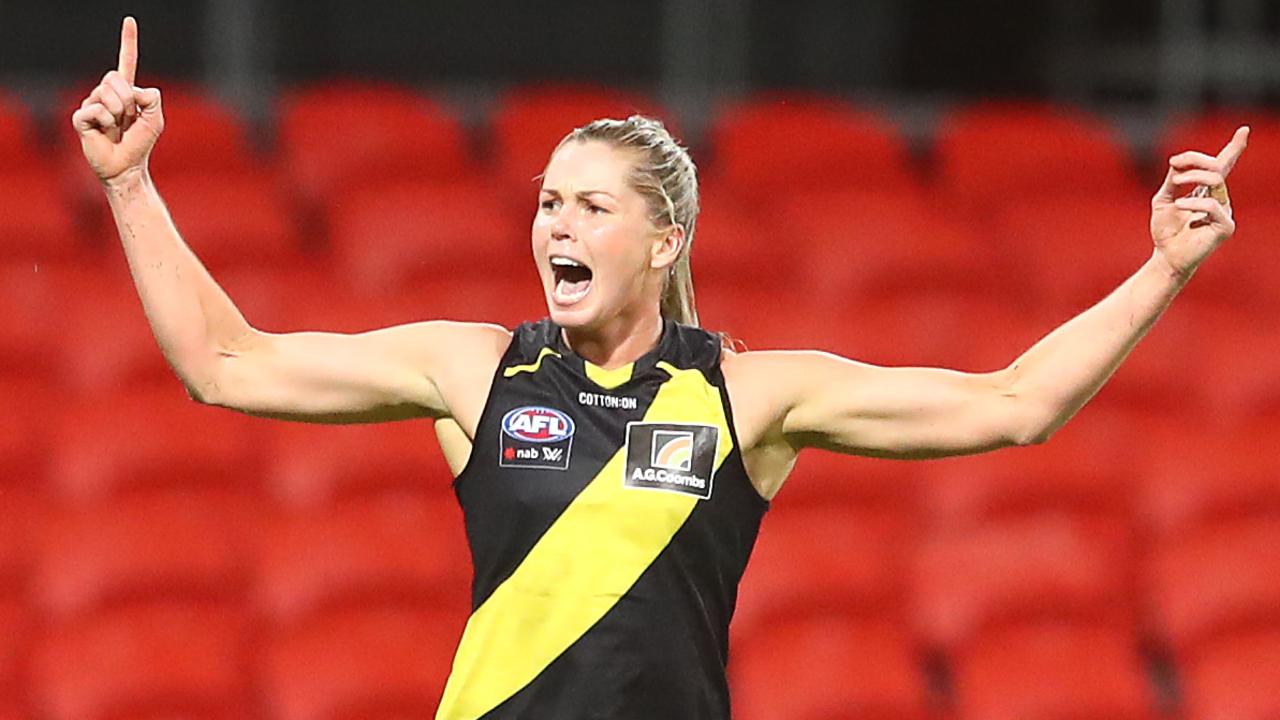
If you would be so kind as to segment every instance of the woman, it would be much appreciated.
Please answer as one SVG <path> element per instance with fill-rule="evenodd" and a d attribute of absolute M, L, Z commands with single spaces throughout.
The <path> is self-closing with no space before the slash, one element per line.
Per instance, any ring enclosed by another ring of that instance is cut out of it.
<path fill-rule="evenodd" d="M 460 643 L 438 718 L 727 718 L 727 631 L 738 584 L 763 514 L 805 446 L 889 458 L 932 458 L 1044 442 L 1093 396 L 1212 250 L 1235 231 L 1223 180 L 1245 147 L 1248 130 L 1242 127 L 1217 157 L 1189 151 L 1176 156 L 1152 206 L 1153 255 L 1142 267 L 1104 300 L 1054 331 L 1001 371 L 976 374 L 936 368 L 878 367 L 819 352 L 730 352 L 697 325 L 688 261 L 698 207 L 695 166 L 659 123 L 643 118 L 594 122 L 571 133 L 552 153 L 542 180 L 531 243 L 550 317 L 509 331 L 494 325 L 430 321 L 350 335 L 314 332 L 272 334 L 251 327 L 179 237 L 147 172 L 147 158 L 163 127 L 159 90 L 134 87 L 137 28 L 125 18 L 118 70 L 108 73 L 72 117 L 86 156 L 105 187 L 136 285 L 158 343 L 193 400 L 257 415 L 315 422 L 371 422 L 430 416 L 455 479 L 475 566 L 473 611 Z"/>

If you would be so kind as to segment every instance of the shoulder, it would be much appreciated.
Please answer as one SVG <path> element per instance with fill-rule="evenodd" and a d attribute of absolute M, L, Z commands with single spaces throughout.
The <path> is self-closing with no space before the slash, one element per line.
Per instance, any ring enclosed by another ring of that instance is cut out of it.
<path fill-rule="evenodd" d="M 735 415 L 771 427 L 780 425 L 788 414 L 798 406 L 815 398 L 828 396 L 852 382 L 865 383 L 874 381 L 874 366 L 821 350 L 772 350 L 736 352 L 725 349 L 721 363 L 726 389 L 734 406 Z"/>
<path fill-rule="evenodd" d="M 820 372 L 823 368 L 840 361 L 850 362 L 828 352 L 813 350 L 786 350 L 736 351 L 727 348 L 722 352 L 721 367 L 727 382 L 733 382 L 747 389 L 758 385 L 776 389 L 784 389 L 802 381 L 812 380 L 805 373 Z"/>
<path fill-rule="evenodd" d="M 496 363 L 511 343 L 513 332 L 495 324 L 438 320 L 429 320 L 401 325 L 367 332 L 369 336 L 380 335 L 385 342 L 395 346 L 404 353 L 442 360 L 459 359 L 474 362 L 491 358 Z"/>
<path fill-rule="evenodd" d="M 726 348 L 721 355 L 720 367 L 733 410 L 739 436 L 745 448 L 750 448 L 777 434 L 776 430 L 794 401 L 795 392 L 791 387 L 803 373 L 804 358 L 812 354 L 807 351 L 736 351 Z"/>

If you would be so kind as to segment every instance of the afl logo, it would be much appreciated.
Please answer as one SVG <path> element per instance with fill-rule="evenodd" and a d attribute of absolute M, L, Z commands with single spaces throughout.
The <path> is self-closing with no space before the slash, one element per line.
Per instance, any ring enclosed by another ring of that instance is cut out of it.
<path fill-rule="evenodd" d="M 502 422 L 503 432 L 510 437 L 527 442 L 549 443 L 562 441 L 572 436 L 575 429 L 574 421 L 566 414 L 558 410 L 536 406 L 526 406 L 511 410 L 504 415 Z"/>

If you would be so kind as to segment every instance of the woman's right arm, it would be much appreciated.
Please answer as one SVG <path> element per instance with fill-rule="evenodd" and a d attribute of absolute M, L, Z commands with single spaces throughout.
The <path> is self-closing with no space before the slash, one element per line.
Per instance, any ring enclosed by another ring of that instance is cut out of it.
<path fill-rule="evenodd" d="M 420 416 L 458 416 L 464 427 L 474 423 L 490 377 L 511 335 L 498 326 L 438 321 L 416 323 L 356 334 L 305 332 L 282 334 L 262 332 L 251 326 L 181 238 L 147 171 L 147 157 L 163 129 L 159 90 L 133 87 L 137 31 L 133 18 L 127 18 L 122 29 L 120 66 L 107 74 L 72 117 L 88 162 L 103 182 L 138 294 L 161 351 L 193 399 L 257 415 L 318 422 L 370 422 Z"/>

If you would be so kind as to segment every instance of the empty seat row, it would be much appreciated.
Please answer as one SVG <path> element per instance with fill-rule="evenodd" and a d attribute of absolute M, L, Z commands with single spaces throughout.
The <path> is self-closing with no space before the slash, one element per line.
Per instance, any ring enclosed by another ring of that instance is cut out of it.
<path fill-rule="evenodd" d="M 95 719 L 160 716 L 165 712 L 200 718 L 252 717 L 311 720 L 339 717 L 383 718 L 430 717 L 439 700 L 466 616 L 451 609 L 360 608 L 318 617 L 293 628 L 264 632 L 253 630 L 253 619 L 224 606 L 165 603 L 120 609 L 36 633 L 25 627 L 19 613 L 0 603 L 0 652 L 17 650 L 23 657 L 0 656 L 0 704 L 16 717 Z M 940 711 L 962 720 L 1016 720 L 1029 717 L 1095 717 L 1149 719 L 1164 717 L 1160 687 L 1136 637 L 1122 628 L 1075 622 L 1021 624 L 989 633 L 941 672 L 924 660 L 900 626 L 886 619 L 819 614 L 786 618 L 756 635 L 736 635 L 728 667 L 735 718 L 857 719 L 934 718 Z M 1199 720 L 1228 717 L 1244 720 L 1268 720 L 1279 710 L 1274 690 L 1279 635 L 1275 629 L 1231 638 L 1177 670 L 1181 699 L 1179 716 Z"/>
<path fill-rule="evenodd" d="M 277 153 L 283 180 L 303 203 L 329 202 L 349 190 L 357 177 L 361 184 L 409 178 L 458 181 L 482 172 L 464 125 L 445 106 L 410 88 L 382 83 L 333 82 L 288 90 L 277 101 Z M 855 108 L 835 97 L 797 93 L 767 93 L 728 102 L 715 110 L 709 132 L 708 178 L 725 192 L 756 202 L 779 192 L 816 191 L 838 187 L 900 191 L 922 184 L 907 142 L 892 120 L 877 111 Z M 1140 189 L 1150 194 L 1163 172 L 1140 183 L 1124 139 L 1102 119 L 1075 108 L 1044 104 L 973 103 L 945 111 L 937 127 L 933 153 L 933 182 L 948 205 L 971 213 L 1003 205 L 1011 198 L 1039 194 L 1124 195 Z M 529 188 L 558 140 L 574 127 L 600 116 L 623 117 L 638 111 L 664 116 L 662 109 L 644 95 L 592 86 L 538 85 L 513 89 L 496 99 L 483 147 L 504 195 Z M 166 88 L 167 130 L 155 157 L 156 176 L 166 180 L 195 171 L 237 173 L 260 163 L 249 147 L 245 122 L 199 87 L 176 84 Z M 1271 201 L 1266 190 L 1274 182 L 1276 117 L 1264 111 L 1242 109 L 1172 119 L 1154 143 L 1158 167 L 1169 154 L 1188 149 L 1217 152 L 1238 124 L 1253 122 L 1257 141 L 1238 173 L 1238 199 L 1247 206 Z M 27 136 L 33 123 L 11 100 L 0 122 L 14 128 L 17 139 Z M 70 130 L 59 133 L 67 165 L 83 164 Z M 93 84 L 68 90 L 60 106 L 67 116 Z M 34 154 L 16 139 L 4 153 L 29 158 Z"/>
<path fill-rule="evenodd" d="M 1280 515 L 1260 509 L 1145 542 L 1120 520 L 1057 508 L 995 518 L 969 526 L 934 526 L 906 513 L 856 506 L 781 506 L 768 515 L 742 585 L 735 627 L 746 634 L 761 631 L 788 617 L 827 613 L 894 618 L 925 648 L 954 657 L 996 627 L 1058 620 L 1138 629 L 1182 662 L 1225 637 L 1280 625 L 1280 583 L 1274 572 L 1280 540 Z M 271 507 L 254 494 L 211 489 L 140 493 L 83 506 L 52 505 L 30 490 L 5 488 L 0 572 L 5 594 L 24 600 L 50 618 L 74 618 L 150 600 L 209 602 L 252 608 L 273 625 L 289 625 L 326 612 L 359 606 L 468 607 L 469 558 L 460 510 L 447 492 L 391 492 L 293 512 Z"/>

